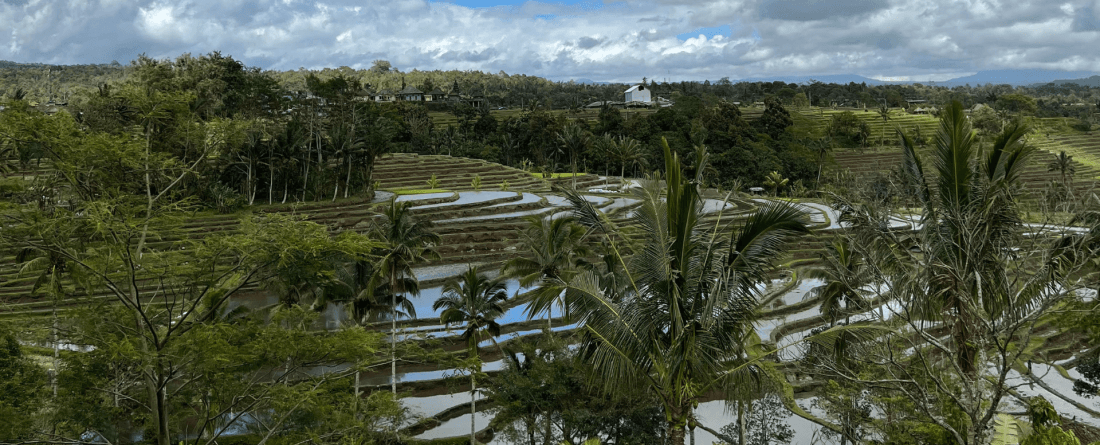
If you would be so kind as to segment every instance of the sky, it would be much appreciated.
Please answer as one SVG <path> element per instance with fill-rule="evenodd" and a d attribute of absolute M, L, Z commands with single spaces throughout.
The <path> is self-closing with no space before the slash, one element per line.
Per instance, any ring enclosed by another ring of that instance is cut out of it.
<path fill-rule="evenodd" d="M 451 69 L 536 75 L 558 80 L 579 79 L 626 82 L 648 79 L 705 80 L 839 74 L 856 74 L 878 79 L 938 81 L 994 69 L 1035 69 L 1100 72 L 1100 0 L 1043 1 L 1015 0 L 630 0 L 623 1 L 403 0 L 373 1 L 315 0 L 0 0 L 0 60 L 60 64 L 128 62 L 143 53 L 154 58 L 174 58 L 184 53 L 201 54 L 217 51 L 260 68 L 286 70 L 336 67 L 369 68 L 374 60 L 386 60 L 401 71 Z"/>

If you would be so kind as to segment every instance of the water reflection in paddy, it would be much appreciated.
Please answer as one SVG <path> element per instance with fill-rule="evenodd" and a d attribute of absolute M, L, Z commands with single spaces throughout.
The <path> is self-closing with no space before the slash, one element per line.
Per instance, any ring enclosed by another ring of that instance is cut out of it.
<path fill-rule="evenodd" d="M 465 414 L 454 419 L 449 420 L 441 425 L 425 432 L 414 438 L 424 440 L 467 435 L 470 434 L 471 414 Z M 478 412 L 475 416 L 475 430 L 480 431 L 488 426 L 493 417 L 491 413 L 485 412 Z"/>
<path fill-rule="evenodd" d="M 472 204 L 516 196 L 516 192 L 492 191 L 474 191 L 470 192 L 459 192 L 458 200 L 449 202 L 429 205 L 418 206 L 414 207 L 419 210 Z"/>

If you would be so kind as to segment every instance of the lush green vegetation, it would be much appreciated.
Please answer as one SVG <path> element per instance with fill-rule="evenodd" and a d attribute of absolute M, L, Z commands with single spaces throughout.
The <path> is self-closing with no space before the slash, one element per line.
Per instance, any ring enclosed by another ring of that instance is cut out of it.
<path fill-rule="evenodd" d="M 1100 227 L 1093 185 L 1100 154 L 1092 134 L 1077 129 L 1094 117 L 1050 102 L 1092 98 L 1093 90 L 1064 85 L 1025 89 L 749 84 L 667 84 L 676 105 L 651 111 L 549 107 L 590 88 L 498 73 L 409 73 L 406 80 L 422 86 L 473 85 L 501 103 L 522 102 L 522 109 L 484 111 L 458 105 L 440 111 L 407 102 L 381 104 L 362 100 L 364 92 L 400 81 L 390 67 L 268 74 L 214 54 L 67 72 L 48 82 L 97 83 L 95 73 L 120 73 L 103 86 L 70 92 L 68 108 L 49 114 L 23 97 L 5 98 L 0 116 L 2 281 L 0 285 L 0 443 L 465 443 L 491 440 L 530 444 L 581 443 L 594 438 L 610 444 L 690 443 L 701 431 L 725 443 L 784 444 L 794 436 L 786 421 L 808 422 L 842 443 L 1068 443 L 1089 432 L 1027 387 L 1036 384 L 1080 414 L 1100 416 L 1087 400 L 1100 386 L 1096 300 Z M 469 415 L 469 436 L 430 439 L 424 432 Z M 729 425 L 708 424 L 700 406 L 724 401 L 734 419 Z M 930 98 L 937 114 L 914 114 L 897 107 L 914 95 Z M 751 200 L 738 193 L 762 185 L 775 198 Z M 450 407 L 429 412 L 421 405 L 454 395 Z M 613 99 L 619 86 L 600 86 L 588 94 Z M 883 93 L 889 106 L 862 109 Z M 764 103 L 741 108 L 727 98 Z M 1051 386 L 1072 381 L 1073 395 Z"/>

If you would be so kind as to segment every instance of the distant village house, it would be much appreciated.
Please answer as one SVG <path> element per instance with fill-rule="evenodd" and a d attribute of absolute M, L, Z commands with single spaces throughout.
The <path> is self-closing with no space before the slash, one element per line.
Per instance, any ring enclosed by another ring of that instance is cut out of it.
<path fill-rule="evenodd" d="M 625 97 L 624 102 L 628 103 L 633 102 L 640 102 L 650 104 L 653 102 L 650 89 L 649 89 L 644 85 L 635 85 L 625 91 Z"/>

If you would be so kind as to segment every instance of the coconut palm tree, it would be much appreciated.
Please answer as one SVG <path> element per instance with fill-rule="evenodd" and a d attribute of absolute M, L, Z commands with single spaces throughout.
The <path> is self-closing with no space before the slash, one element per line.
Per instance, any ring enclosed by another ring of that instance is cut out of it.
<path fill-rule="evenodd" d="M 976 372 L 978 351 L 971 341 L 980 311 L 995 317 L 1011 309 L 1003 298 L 1009 294 L 1011 283 L 1005 279 L 1000 258 L 1015 244 L 1021 224 L 1014 196 L 1023 167 L 1035 150 L 1022 142 L 1028 128 L 1017 124 L 1007 127 L 995 140 L 991 148 L 981 160 L 974 133 L 960 103 L 955 101 L 945 109 L 935 140 L 932 162 L 938 175 L 935 179 L 925 177 L 923 163 L 911 138 L 899 131 L 905 157 L 904 169 L 919 189 L 918 193 L 923 209 L 923 228 L 918 238 L 925 255 L 922 259 L 908 264 L 921 279 L 929 297 L 923 303 L 924 311 L 929 318 L 943 317 L 952 327 L 952 335 L 958 346 L 957 365 L 968 373 Z"/>
<path fill-rule="evenodd" d="M 830 324 L 835 324 L 840 314 L 850 313 L 854 309 L 866 309 L 870 303 L 863 295 L 861 289 L 871 281 L 863 266 L 863 259 L 851 247 L 847 239 L 839 238 L 826 247 L 826 252 L 820 255 L 824 263 L 823 267 L 808 270 L 805 275 L 810 278 L 816 278 L 824 280 L 824 286 L 817 290 L 817 295 L 822 298 L 821 307 L 821 313 L 829 317 Z"/>
<path fill-rule="evenodd" d="M 59 342 L 57 304 L 72 291 L 66 284 L 70 270 L 70 262 L 68 258 L 53 250 L 28 248 L 18 252 L 16 256 L 16 262 L 20 263 L 19 276 L 36 275 L 31 291 L 32 295 L 42 291 L 51 299 L 53 307 L 52 318 L 53 367 L 51 375 L 51 383 L 53 394 L 57 396 L 57 379 L 56 374 L 59 370 Z"/>
<path fill-rule="evenodd" d="M 1072 178 L 1075 173 L 1075 166 L 1073 162 L 1073 156 L 1069 155 L 1063 150 L 1058 155 L 1055 159 L 1048 164 L 1048 172 L 1059 172 L 1061 176 L 1063 186 L 1065 187 L 1068 193 L 1070 193 L 1070 187 L 1072 182 Z"/>
<path fill-rule="evenodd" d="M 572 184 L 575 188 L 576 183 L 577 165 L 578 157 L 590 147 L 592 143 L 592 139 L 589 133 L 579 125 L 575 123 L 571 123 L 558 132 L 557 137 L 558 142 L 570 158 L 571 170 L 573 175 Z"/>
<path fill-rule="evenodd" d="M 391 307 L 397 308 L 399 296 L 419 294 L 418 281 L 412 270 L 413 265 L 439 256 L 433 247 L 441 241 L 440 236 L 432 230 L 433 225 L 431 221 L 416 218 L 411 212 L 409 203 L 396 201 L 394 196 L 384 212 L 384 220 L 374 228 L 375 236 L 384 243 L 384 247 L 377 253 L 380 259 L 376 268 L 376 279 L 388 284 L 391 297 Z M 391 390 L 396 397 L 396 313 L 391 320 Z"/>
<path fill-rule="evenodd" d="M 373 263 L 366 261 L 357 261 L 337 269 L 336 278 L 322 289 L 317 305 L 323 308 L 323 304 L 330 302 L 344 306 L 349 310 L 351 318 L 355 323 L 362 324 L 383 318 L 416 318 L 415 304 L 406 295 L 392 292 L 388 281 L 375 279 L 378 274 Z M 418 283 L 411 277 L 403 277 L 397 287 L 408 290 L 418 288 Z"/>
<path fill-rule="evenodd" d="M 831 138 L 827 137 L 823 137 L 812 142 L 811 147 L 814 153 L 818 155 L 818 167 L 817 178 L 815 183 L 819 189 L 820 187 L 820 177 L 823 166 L 829 154 L 833 148 Z"/>
<path fill-rule="evenodd" d="M 769 203 L 739 224 L 703 223 L 699 185 L 707 156 L 702 146 L 695 155 L 694 177 L 686 177 L 678 157 L 663 143 L 667 175 L 667 190 L 655 181 L 635 194 L 642 202 L 632 218 L 631 225 L 640 228 L 636 238 L 616 239 L 616 224 L 589 207 L 579 206 L 574 191 L 574 206 L 580 222 L 603 233 L 609 249 L 623 267 L 624 285 L 618 289 L 601 286 L 596 271 L 579 272 L 569 283 L 557 282 L 565 292 L 570 311 L 584 327 L 580 357 L 599 372 L 609 391 L 627 387 L 647 387 L 657 395 L 665 411 L 672 445 L 684 445 L 685 428 L 694 428 L 693 407 L 703 395 L 713 391 L 734 388 L 770 370 L 759 359 L 762 354 L 753 324 L 757 308 L 758 284 L 764 281 L 788 239 L 809 232 L 802 212 L 786 203 Z"/>
<path fill-rule="evenodd" d="M 621 136 L 614 140 L 612 147 L 613 151 L 612 155 L 614 159 L 620 162 L 621 169 L 620 172 L 620 177 L 625 177 L 625 167 L 628 165 L 641 165 L 644 161 L 644 154 L 638 141 L 632 138 Z"/>
<path fill-rule="evenodd" d="M 781 174 L 776 171 L 772 171 L 766 176 L 764 181 L 764 185 L 773 189 L 773 196 L 778 196 L 778 190 L 786 186 L 789 182 L 789 178 L 784 178 Z"/>
<path fill-rule="evenodd" d="M 921 394 L 908 397 L 959 444 L 983 443 L 1000 402 L 1012 390 L 1004 383 L 1012 371 L 1032 354 L 1026 346 L 1051 309 L 1075 292 L 1068 277 L 1077 275 L 1092 252 L 1086 252 L 1080 236 L 1028 238 L 1017 204 L 1020 177 L 1034 150 L 1022 141 L 1028 130 L 1017 122 L 1008 125 L 986 150 L 979 150 L 978 141 L 960 102 L 954 101 L 944 109 L 931 153 L 925 160 L 918 156 L 912 139 L 899 131 L 903 154 L 902 172 L 915 189 L 921 211 L 921 227 L 912 234 L 889 229 L 885 214 L 875 215 L 875 206 L 852 205 L 849 214 L 851 246 L 866 257 L 865 265 L 873 270 L 875 281 L 889 285 L 883 296 L 891 298 L 900 308 L 894 312 L 906 328 L 890 335 L 912 346 L 904 355 L 886 359 L 882 375 L 922 368 L 912 379 L 936 382 L 919 389 Z M 892 351 L 866 349 L 864 364 L 873 363 Z M 945 414 L 961 418 L 950 424 L 939 421 Z M 888 387 L 906 390 L 887 382 Z M 933 172 L 924 169 L 930 162 Z"/>
<path fill-rule="evenodd" d="M 471 369 L 471 423 L 470 444 L 476 444 L 475 434 L 476 392 L 476 374 L 480 372 L 480 361 L 478 349 L 478 343 L 487 336 L 499 348 L 494 338 L 501 334 L 501 325 L 495 321 L 505 313 L 501 305 L 507 298 L 506 285 L 499 280 L 490 279 L 479 273 L 477 266 L 470 266 L 460 279 L 448 282 L 444 287 L 443 294 L 433 305 L 433 310 L 442 310 L 439 321 L 446 326 L 453 324 L 466 324 L 465 328 L 459 338 L 467 342 L 471 359 L 476 362 L 477 369 Z"/>
<path fill-rule="evenodd" d="M 583 243 L 588 231 L 582 226 L 576 223 L 572 216 L 545 218 L 541 215 L 529 215 L 525 217 L 528 226 L 520 231 L 520 250 L 525 252 L 524 256 L 512 259 L 506 262 L 502 270 L 503 275 L 518 279 L 521 286 L 528 287 L 542 280 L 568 280 L 577 271 L 590 265 L 585 259 L 592 251 Z M 532 318 L 543 311 L 547 312 L 548 327 L 552 318 L 552 306 L 559 301 L 560 292 L 542 291 L 547 288 L 541 287 L 535 291 L 536 298 L 528 305 L 528 316 Z"/>
<path fill-rule="evenodd" d="M 400 317 L 416 318 L 415 306 L 405 293 L 392 293 L 389 281 L 377 279 L 378 275 L 374 263 L 367 261 L 356 261 L 337 269 L 335 279 L 323 285 L 314 304 L 314 310 L 322 310 L 330 303 L 342 306 L 350 312 L 350 317 L 353 322 L 361 325 L 374 320 L 389 318 L 395 320 Z M 411 277 L 402 277 L 398 287 L 407 290 L 418 288 L 418 283 Z M 360 374 L 357 369 L 354 384 L 356 399 L 358 401 L 360 385 L 359 380 Z"/>
<path fill-rule="evenodd" d="M 884 102 L 884 104 L 880 106 L 878 110 L 879 116 L 884 122 L 883 126 L 882 135 L 880 139 L 880 145 L 884 144 L 885 133 L 886 131 L 886 126 L 890 118 L 890 111 L 888 106 Z"/>

